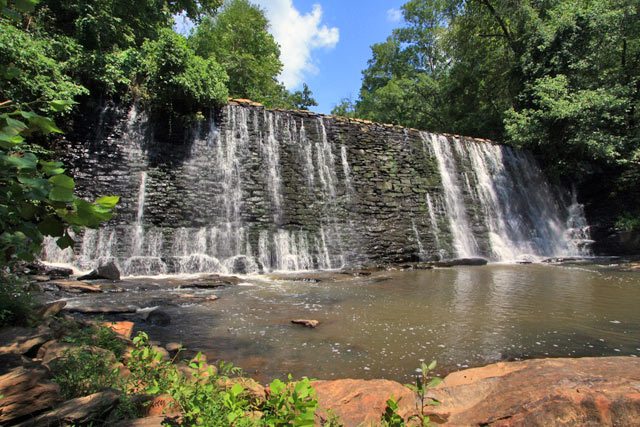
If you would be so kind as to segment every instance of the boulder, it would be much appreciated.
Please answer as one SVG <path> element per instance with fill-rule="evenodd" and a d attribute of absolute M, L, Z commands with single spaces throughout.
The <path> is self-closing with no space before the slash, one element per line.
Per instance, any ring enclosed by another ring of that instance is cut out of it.
<path fill-rule="evenodd" d="M 114 389 L 107 389 L 107 390 L 87 396 L 69 400 L 64 403 L 52 411 L 46 413 L 21 424 L 20 427 L 34 426 L 63 425 L 82 425 L 98 419 L 111 410 L 119 400 L 121 392 Z"/>
<path fill-rule="evenodd" d="M 44 270 L 45 275 L 46 275 L 53 279 L 57 279 L 66 278 L 72 275 L 73 274 L 73 270 L 69 268 L 59 267 L 45 267 L 45 272 Z"/>
<path fill-rule="evenodd" d="M 312 328 L 316 328 L 318 326 L 319 322 L 318 320 L 306 319 L 295 319 L 290 321 L 292 322 L 290 323 L 302 325 L 306 327 Z"/>
<path fill-rule="evenodd" d="M 113 261 L 109 261 L 108 263 L 102 264 L 98 267 L 89 273 L 78 278 L 78 280 L 94 280 L 99 279 L 116 280 L 120 280 L 120 272 L 117 266 Z"/>
<path fill-rule="evenodd" d="M 7 343 L 0 347 L 0 354 L 12 353 L 13 354 L 35 356 L 40 346 L 54 338 L 54 334 L 52 330 L 44 326 L 36 328 L 12 327 L 0 330 L 0 343 Z"/>
<path fill-rule="evenodd" d="M 60 389 L 58 385 L 48 381 L 49 370 L 42 366 L 31 369 L 27 369 L 24 367 L 18 367 L 13 369 L 7 374 L 0 376 L 0 393 L 3 397 L 0 400 L 0 425 L 11 422 L 27 415 L 36 413 L 52 407 L 60 401 Z"/>
<path fill-rule="evenodd" d="M 66 305 L 66 301 L 57 301 L 45 305 L 36 310 L 37 317 L 44 319 L 44 318 L 51 317 L 58 315 Z"/>
<path fill-rule="evenodd" d="M 180 413 L 180 409 L 179 405 L 175 399 L 167 394 L 163 394 L 165 395 L 154 396 L 149 402 L 144 405 L 143 413 L 145 417 L 154 416 L 172 414 L 176 414 Z"/>
<path fill-rule="evenodd" d="M 387 406 L 386 401 L 393 396 L 399 406 L 398 412 L 406 421 L 415 411 L 416 396 L 410 389 L 394 381 L 377 379 L 375 380 L 343 379 L 332 381 L 314 381 L 310 384 L 315 388 L 319 406 L 316 416 L 319 424 L 329 419 L 327 411 L 331 411 L 340 417 L 340 421 L 345 427 L 365 425 L 379 425 Z"/>
<path fill-rule="evenodd" d="M 53 281 L 48 283 L 55 285 L 58 289 L 74 293 L 98 293 L 102 292 L 101 288 L 98 286 L 79 281 Z"/>
<path fill-rule="evenodd" d="M 145 319 L 149 323 L 156 326 L 163 326 L 161 327 L 168 326 L 171 322 L 171 318 L 168 313 L 160 309 L 156 309 L 150 312 L 149 312 Z"/>
<path fill-rule="evenodd" d="M 430 395 L 441 402 L 440 406 L 430 408 L 430 412 L 448 420 L 447 425 L 480 425 L 503 426 L 537 425 L 554 426 L 585 425 L 637 425 L 640 418 L 640 359 L 628 357 L 605 357 L 601 358 L 561 359 L 538 359 L 519 362 L 504 362 L 449 374 L 442 383 L 431 391 Z"/>
<path fill-rule="evenodd" d="M 99 322 L 98 325 L 107 327 L 117 334 L 119 336 L 128 340 L 131 339 L 132 333 L 133 333 L 134 323 L 129 321 L 119 321 L 115 322 Z"/>

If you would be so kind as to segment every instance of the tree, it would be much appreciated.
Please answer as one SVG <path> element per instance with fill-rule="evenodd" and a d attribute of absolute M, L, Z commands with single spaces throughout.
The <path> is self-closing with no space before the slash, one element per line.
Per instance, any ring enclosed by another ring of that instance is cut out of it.
<path fill-rule="evenodd" d="M 302 91 L 297 91 L 289 95 L 287 100 L 289 104 L 289 108 L 298 109 L 309 109 L 306 107 L 314 106 L 318 105 L 316 101 L 312 96 L 312 93 L 306 83 L 303 83 L 303 87 Z"/>
<path fill-rule="evenodd" d="M 268 21 L 260 8 L 245 0 L 232 0 L 225 3 L 219 14 L 214 17 L 207 17 L 201 22 L 196 31 L 189 39 L 189 44 L 194 50 L 196 54 L 204 58 L 215 58 L 229 76 L 228 89 L 231 97 L 251 99 L 269 106 L 275 104 L 283 98 L 283 88 L 276 80 L 283 66 L 279 59 L 280 50 L 272 35 L 268 31 Z"/>

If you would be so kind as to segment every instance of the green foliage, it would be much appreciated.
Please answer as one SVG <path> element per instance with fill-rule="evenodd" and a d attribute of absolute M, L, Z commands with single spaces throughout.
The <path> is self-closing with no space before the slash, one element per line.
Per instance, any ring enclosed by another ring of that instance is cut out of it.
<path fill-rule="evenodd" d="M 26 287 L 24 282 L 16 277 L 5 273 L 0 273 L 0 327 L 9 326 L 28 326 L 33 320 L 33 309 L 35 305 L 33 297 Z"/>
<path fill-rule="evenodd" d="M 639 216 L 627 211 L 625 211 L 619 216 L 615 223 L 615 227 L 627 231 L 635 231 L 640 230 L 640 218 Z"/>
<path fill-rule="evenodd" d="M 302 109 L 306 110 L 309 107 L 318 105 L 316 101 L 312 96 L 312 93 L 306 83 L 303 83 L 303 87 L 302 91 L 297 91 L 288 95 L 287 97 L 288 107 L 295 109 Z"/>
<path fill-rule="evenodd" d="M 263 410 L 264 417 L 261 420 L 262 425 L 269 426 L 293 425 L 298 426 L 314 425 L 314 415 L 318 405 L 317 397 L 315 399 L 315 390 L 311 387 L 309 378 L 293 383 L 291 381 L 291 375 L 289 375 L 289 383 L 284 383 L 278 379 L 274 379 L 269 386 L 271 392 Z"/>
<path fill-rule="evenodd" d="M 288 384 L 276 379 L 270 384 L 271 394 L 265 403 L 251 401 L 241 382 L 230 381 L 228 375 L 241 374 L 241 370 L 231 364 L 221 363 L 217 371 L 206 363 L 199 353 L 189 364 L 190 372 L 187 376 L 178 370 L 171 361 L 163 360 L 160 354 L 149 346 L 147 334 L 141 333 L 134 340 L 135 347 L 127 364 L 132 374 L 127 377 L 124 387 L 125 391 L 144 392 L 150 394 L 169 394 L 174 398 L 179 406 L 187 425 L 256 425 L 273 426 L 292 425 L 301 426 L 314 424 L 314 414 L 317 407 L 317 399 L 308 379 L 293 383 L 290 376 Z M 262 412 L 263 417 L 255 420 L 250 416 L 256 411 Z"/>
<path fill-rule="evenodd" d="M 107 350 L 111 352 L 118 358 L 122 356 L 125 350 L 125 345 L 122 339 L 110 328 L 104 325 L 84 325 L 81 327 L 77 322 L 68 322 L 66 325 L 66 333 L 62 340 L 64 342 L 75 344 L 79 346 L 96 346 Z"/>
<path fill-rule="evenodd" d="M 618 210 L 637 211 L 637 202 L 621 195 L 640 185 L 640 68 L 640 10 L 637 2 L 628 0 L 581 1 L 565 0 L 527 0 L 511 2 L 490 0 L 467 1 L 455 0 L 410 0 L 402 8 L 406 25 L 395 30 L 386 41 L 372 46 L 372 56 L 364 73 L 360 95 L 351 113 L 348 102 L 336 108 L 338 114 L 436 131 L 493 139 L 531 150 L 542 162 L 548 172 L 563 180 L 587 187 L 604 182 L 595 198 Z"/>
<path fill-rule="evenodd" d="M 226 2 L 218 15 L 204 19 L 195 32 L 189 39 L 189 43 L 198 55 L 204 58 L 215 58 L 229 76 L 228 88 L 230 96 L 236 98 L 246 98 L 269 105 L 280 98 L 283 90 L 276 78 L 283 66 L 279 59 L 280 51 L 273 37 L 268 31 L 268 21 L 261 10 L 247 0 L 232 0 Z"/>
<path fill-rule="evenodd" d="M 416 418 L 421 426 L 430 426 L 430 417 L 425 414 L 425 409 L 429 406 L 436 406 L 441 403 L 431 398 L 427 397 L 428 388 L 437 386 L 442 381 L 441 378 L 429 376 L 429 372 L 434 369 L 436 365 L 436 361 L 434 359 L 428 366 L 424 363 L 421 363 L 420 372 L 416 377 L 416 381 L 415 384 L 407 384 L 405 385 L 418 394 L 419 401 L 418 413 L 407 420 L 409 421 Z"/>
<path fill-rule="evenodd" d="M 342 98 L 339 104 L 335 105 L 331 111 L 331 115 L 342 117 L 350 118 L 354 118 L 356 114 L 356 106 L 351 98 Z"/>
<path fill-rule="evenodd" d="M 102 197 L 91 203 L 75 197 L 73 193 L 75 185 L 74 179 L 64 174 L 63 163 L 40 159 L 35 153 L 23 149 L 25 138 L 38 131 L 46 135 L 61 132 L 52 119 L 15 107 L 11 107 L 10 101 L 0 108 L 0 225 L 2 229 L 0 236 L 0 263 L 7 264 L 17 260 L 32 261 L 41 250 L 44 236 L 56 237 L 58 246 L 65 248 L 74 244 L 67 228 L 71 226 L 97 228 L 100 223 L 111 218 L 113 209 L 118 200 L 117 196 Z M 53 111 L 60 111 L 73 103 L 70 101 L 53 101 L 48 104 Z"/>
<path fill-rule="evenodd" d="M 382 423 L 381 424 L 386 427 L 402 427 L 406 426 L 406 425 L 403 419 L 398 413 L 399 408 L 398 403 L 401 399 L 401 398 L 396 401 L 393 395 L 386 401 L 387 405 L 381 419 Z"/>
<path fill-rule="evenodd" d="M 112 387 L 118 382 L 118 369 L 113 367 L 110 359 L 100 352 L 95 352 L 85 348 L 79 348 L 67 352 L 55 362 L 52 381 L 56 383 L 60 386 L 62 396 L 66 399 L 70 399 L 84 396 L 104 390 L 105 388 Z"/>
<path fill-rule="evenodd" d="M 185 37 L 174 32 L 168 28 L 161 30 L 158 39 L 145 42 L 142 47 L 142 73 L 145 77 L 146 99 L 153 112 L 174 112 L 182 115 L 196 112 L 200 107 L 225 104 L 228 94 L 225 84 L 228 79 L 225 73 L 212 56 L 206 59 L 196 55 L 187 44 Z"/>

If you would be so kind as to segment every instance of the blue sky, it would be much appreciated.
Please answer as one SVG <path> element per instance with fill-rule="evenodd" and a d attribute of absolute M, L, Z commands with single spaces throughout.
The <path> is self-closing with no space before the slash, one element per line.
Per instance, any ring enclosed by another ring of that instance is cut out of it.
<path fill-rule="evenodd" d="M 407 0 L 250 0 L 262 8 L 270 21 L 272 34 L 281 47 L 281 59 L 285 67 L 279 78 L 291 92 L 302 88 L 303 81 L 307 83 L 319 105 L 311 109 L 316 112 L 329 114 L 332 108 L 344 97 L 357 98 L 361 84 L 361 71 L 365 69 L 371 56 L 370 45 L 384 41 L 390 35 L 393 29 L 402 26 L 400 8 Z M 176 29 L 184 34 L 188 33 L 190 25 L 177 18 Z"/>
<path fill-rule="evenodd" d="M 367 67 L 367 61 L 371 56 L 370 46 L 375 43 L 382 42 L 390 35 L 393 29 L 402 26 L 400 8 L 407 0 L 251 0 L 265 10 L 272 27 L 272 33 L 281 47 L 281 58 L 285 68 L 280 77 L 289 90 L 301 89 L 302 81 L 307 83 L 319 105 L 311 109 L 317 112 L 329 114 L 331 109 L 344 97 L 357 98 L 361 83 L 361 71 Z"/>

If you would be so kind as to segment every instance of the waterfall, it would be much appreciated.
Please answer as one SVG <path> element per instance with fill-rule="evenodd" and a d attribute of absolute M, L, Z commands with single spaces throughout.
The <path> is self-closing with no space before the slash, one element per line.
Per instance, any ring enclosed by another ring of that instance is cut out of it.
<path fill-rule="evenodd" d="M 91 151 L 78 143 L 67 150 L 78 189 L 88 195 L 121 194 L 121 203 L 114 219 L 98 230 L 87 230 L 75 237 L 78 242 L 74 249 L 59 250 L 52 239 L 46 239 L 42 256 L 48 261 L 70 264 L 83 271 L 114 260 L 124 276 L 202 273 L 243 274 L 351 267 L 398 262 L 419 258 L 423 260 L 479 256 L 499 261 L 588 254 L 589 234 L 582 207 L 570 193 L 548 183 L 534 159 L 527 153 L 490 142 L 428 133 L 355 120 L 338 119 L 306 112 L 277 111 L 234 103 L 196 124 L 184 142 L 166 141 L 152 133 L 147 117 L 134 108 L 122 112 L 112 106 L 96 116 L 103 123 L 116 123 L 116 129 L 91 130 Z M 120 122 L 106 115 L 120 113 Z"/>
<path fill-rule="evenodd" d="M 471 257 L 479 255 L 477 243 L 469 223 L 465 208 L 461 185 L 459 180 L 457 167 L 451 149 L 449 142 L 444 135 L 424 134 L 423 138 L 430 138 L 431 147 L 436 157 L 445 194 L 445 198 L 450 225 L 452 231 L 454 248 L 458 257 Z"/>
<path fill-rule="evenodd" d="M 347 193 L 349 197 L 354 191 L 352 185 L 350 168 L 347 157 L 347 151 L 346 147 L 343 143 L 341 146 L 341 160 L 343 171 L 345 178 L 345 184 L 347 188 Z"/>

